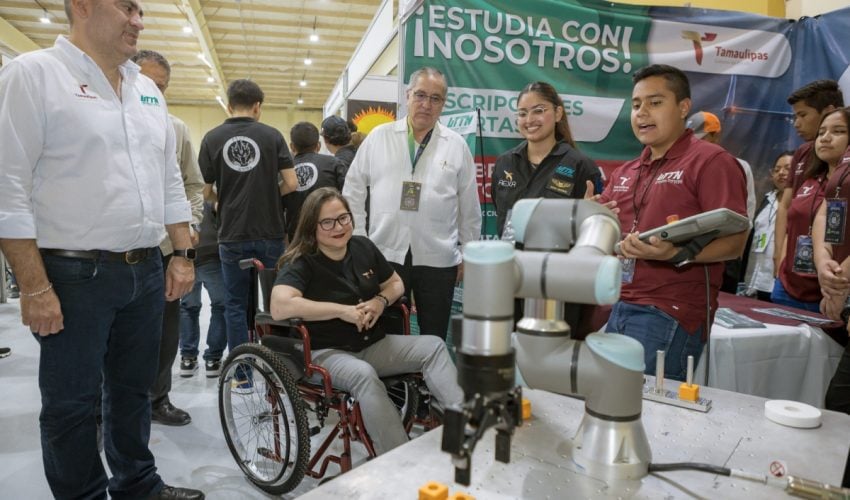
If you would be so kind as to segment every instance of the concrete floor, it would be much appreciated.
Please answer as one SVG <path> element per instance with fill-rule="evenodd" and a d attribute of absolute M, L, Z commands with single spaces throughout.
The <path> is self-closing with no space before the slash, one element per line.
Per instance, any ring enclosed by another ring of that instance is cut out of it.
<path fill-rule="evenodd" d="M 175 365 L 173 387 L 170 397 L 172 403 L 190 413 L 193 421 L 186 427 L 169 427 L 154 423 L 151 432 L 150 447 L 156 459 L 159 473 L 167 484 L 196 488 L 204 491 L 209 499 L 249 499 L 270 497 L 249 483 L 235 463 L 226 445 L 219 421 L 216 389 L 217 379 L 206 379 L 202 366 L 193 378 L 182 378 L 177 375 L 178 361 Z M 43 471 L 38 424 L 40 398 L 37 380 L 39 357 L 38 346 L 20 320 L 19 300 L 13 299 L 0 306 L 0 346 L 12 347 L 12 356 L 0 360 L 0 486 L 0 499 L 52 499 Z M 297 489 L 283 498 L 293 498 L 310 490 L 317 484 L 316 480 L 305 478 Z M 365 452 L 360 444 L 353 443 L 355 464 L 365 460 Z M 208 320 L 208 298 L 204 295 L 205 304 L 202 313 L 202 337 L 204 337 Z M 314 447 L 324 432 L 313 438 Z M 331 474 L 337 473 L 333 465 L 329 469 Z"/>

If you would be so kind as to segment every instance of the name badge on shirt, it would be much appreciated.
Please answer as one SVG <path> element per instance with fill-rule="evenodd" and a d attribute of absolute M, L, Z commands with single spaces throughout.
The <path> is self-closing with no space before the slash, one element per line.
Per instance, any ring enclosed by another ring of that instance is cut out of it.
<path fill-rule="evenodd" d="M 802 274 L 816 274 L 816 271 L 813 258 L 813 253 L 814 255 L 812 237 L 809 235 L 800 235 L 797 239 L 794 255 L 793 267 L 792 270 L 797 273 Z"/>
<path fill-rule="evenodd" d="M 834 244 L 842 244 L 844 240 L 845 225 L 847 220 L 847 200 L 842 198 L 832 198 L 827 199 L 826 218 L 824 242 Z"/>
<path fill-rule="evenodd" d="M 418 211 L 421 193 L 422 183 L 411 181 L 403 181 L 400 209 L 408 211 Z"/>
<path fill-rule="evenodd" d="M 621 260 L 622 268 L 622 283 L 630 283 L 632 282 L 635 270 L 635 258 L 627 258 Z"/>
<path fill-rule="evenodd" d="M 753 253 L 764 253 L 768 246 L 769 236 L 767 232 L 760 232 L 755 234 L 753 238 Z"/>

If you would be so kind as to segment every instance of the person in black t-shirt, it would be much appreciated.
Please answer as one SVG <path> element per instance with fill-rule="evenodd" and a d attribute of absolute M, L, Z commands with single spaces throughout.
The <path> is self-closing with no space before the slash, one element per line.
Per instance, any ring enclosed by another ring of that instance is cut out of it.
<path fill-rule="evenodd" d="M 298 184 L 296 190 L 283 197 L 283 202 L 285 213 L 286 231 L 290 241 L 293 239 L 301 206 L 308 195 L 315 190 L 322 187 L 332 187 L 341 191 L 344 183 L 347 167 L 343 162 L 333 156 L 318 153 L 320 147 L 319 140 L 319 132 L 314 124 L 307 122 L 299 122 L 290 130 L 290 144 L 295 155 L 294 160 L 294 168 Z"/>
<path fill-rule="evenodd" d="M 331 153 L 345 165 L 345 173 L 353 161 L 357 150 L 356 146 L 351 144 L 353 130 L 352 132 L 348 122 L 339 116 L 333 115 L 326 118 L 322 123 L 321 133 L 327 148 Z"/>
<path fill-rule="evenodd" d="M 509 212 L 518 200 L 530 198 L 552 198 L 575 199 L 585 198 L 589 187 L 597 194 L 602 192 L 602 176 L 599 167 L 589 158 L 577 149 L 570 130 L 563 101 L 553 86 L 544 82 L 531 82 L 518 95 L 516 124 L 520 132 L 526 140 L 499 156 L 496 161 L 492 178 L 492 197 L 496 209 L 498 234 L 504 237 L 504 228 Z M 585 334 L 582 324 L 582 306 L 575 304 L 565 304 L 564 317 L 574 334 Z M 515 321 L 522 317 L 522 300 L 516 299 L 515 304 Z"/>
<path fill-rule="evenodd" d="M 360 403 L 365 425 L 378 453 L 382 453 L 408 441 L 400 416 L 379 377 L 420 371 L 432 393 L 443 406 L 460 405 L 464 396 L 457 382 L 457 373 L 442 339 L 435 336 L 387 335 L 378 319 L 386 307 L 401 297 L 404 288 L 401 279 L 374 244 L 363 236 L 352 237 L 353 220 L 348 203 L 334 188 L 320 188 L 309 195 L 303 205 L 295 236 L 280 262 L 280 268 L 272 293 L 270 310 L 274 319 L 303 318 L 310 332 L 314 363 L 328 370 L 335 386 L 348 392 Z"/>
<path fill-rule="evenodd" d="M 239 268 L 238 261 L 248 258 L 257 258 L 269 267 L 273 266 L 284 250 L 285 229 L 281 196 L 295 190 L 297 183 L 290 153 L 282 135 L 278 130 L 259 122 L 264 94 L 257 84 L 249 80 L 235 80 L 228 86 L 228 110 L 232 115 L 224 123 L 207 133 L 202 142 L 199 155 L 199 163 L 206 184 L 204 192 L 206 200 L 215 204 L 219 225 L 218 237 L 223 279 L 227 294 L 225 317 L 229 350 L 248 341 L 246 312 L 248 292 L 250 285 L 250 272 Z"/>

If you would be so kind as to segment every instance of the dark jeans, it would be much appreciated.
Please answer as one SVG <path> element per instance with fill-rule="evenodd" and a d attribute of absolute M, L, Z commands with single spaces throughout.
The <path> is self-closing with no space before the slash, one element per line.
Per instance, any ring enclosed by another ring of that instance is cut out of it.
<path fill-rule="evenodd" d="M 154 458 L 148 447 L 151 414 L 148 393 L 156 373 L 164 300 L 164 284 L 160 252 L 154 248 L 147 259 L 135 265 L 103 260 L 78 259 L 44 255 L 43 259 L 48 276 L 60 301 L 65 327 L 59 334 L 36 338 L 40 344 L 39 384 L 42 400 L 40 419 L 42 450 L 45 473 L 53 495 L 58 498 L 105 498 L 107 486 L 112 498 L 144 498 L 162 488 L 162 480 L 156 472 Z M 97 449 L 95 402 L 101 395 L 102 390 L 104 447 L 112 478 L 108 480 Z"/>
<path fill-rule="evenodd" d="M 836 371 L 828 387 L 825 397 L 825 407 L 826 409 L 850 414 L 850 343 L 849 341 L 843 353 Z"/>
<path fill-rule="evenodd" d="M 228 345 L 230 352 L 236 347 L 248 341 L 248 330 L 246 310 L 250 288 L 250 270 L 239 269 L 239 261 L 248 258 L 257 258 L 269 269 L 273 269 L 278 259 L 284 252 L 284 244 L 282 238 L 278 240 L 262 240 L 220 243 L 219 248 L 223 279 L 226 290 L 225 315 Z"/>
<path fill-rule="evenodd" d="M 810 302 L 803 302 L 796 299 L 791 296 L 784 287 L 780 279 L 776 278 L 774 282 L 774 288 L 770 296 L 770 302 L 811 312 L 820 313 L 820 301 Z"/>
<path fill-rule="evenodd" d="M 162 319 L 162 334 L 160 344 L 159 359 L 156 378 L 150 392 L 151 404 L 155 407 L 167 401 L 172 384 L 172 367 L 178 350 L 180 318 L 180 300 L 176 300 L 165 303 Z M 167 269 L 172 255 L 162 257 L 163 270 Z"/>
<path fill-rule="evenodd" d="M 206 289 L 209 295 L 211 304 L 210 322 L 207 332 L 207 347 L 203 356 L 203 360 L 220 360 L 227 343 L 225 315 L 224 317 L 226 295 L 220 261 L 217 259 L 196 265 L 195 272 L 196 280 L 192 291 L 181 299 L 180 312 L 180 352 L 183 357 L 197 358 L 199 352 L 200 330 L 199 318 L 202 305 L 202 287 Z"/>
<path fill-rule="evenodd" d="M 694 366 L 698 363 L 703 348 L 702 337 L 702 326 L 694 332 L 687 332 L 673 317 L 653 306 L 637 305 L 619 301 L 614 305 L 606 327 L 606 332 L 623 334 L 640 341 L 644 348 L 645 368 L 644 373 L 655 375 L 657 350 L 665 351 L 665 377 L 685 382 L 687 369 L 687 359 L 689 355 L 694 357 Z"/>
<path fill-rule="evenodd" d="M 411 292 L 417 311 L 416 316 L 420 334 L 436 335 L 445 340 L 447 335 L 452 303 L 457 276 L 457 266 L 443 268 L 412 265 L 412 253 L 408 251 L 403 266 L 392 261 L 391 264 L 404 283 L 406 297 L 411 297 Z"/>

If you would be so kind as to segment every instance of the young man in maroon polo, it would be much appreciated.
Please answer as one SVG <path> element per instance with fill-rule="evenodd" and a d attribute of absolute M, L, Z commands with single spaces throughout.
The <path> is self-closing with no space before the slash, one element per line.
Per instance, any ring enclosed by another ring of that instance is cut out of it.
<path fill-rule="evenodd" d="M 788 180 L 782 194 L 776 213 L 774 243 L 774 269 L 777 274 L 781 266 L 782 252 L 786 245 L 785 240 L 787 233 L 787 214 L 793 198 L 804 181 L 803 172 L 810 160 L 821 117 L 823 114 L 843 106 L 843 94 L 835 80 L 816 80 L 805 85 L 796 90 L 788 97 L 787 102 L 792 108 L 794 115 L 794 127 L 801 138 L 805 141 L 795 152 L 792 158 Z"/>
<path fill-rule="evenodd" d="M 746 216 L 746 186 L 744 176 L 735 158 L 719 146 L 697 139 L 685 125 L 691 106 L 689 81 L 679 69 L 665 65 L 650 65 L 634 73 L 631 120 L 634 134 L 645 147 L 639 158 L 626 163 L 614 171 L 599 202 L 617 201 L 619 221 L 625 236 L 621 244 L 623 259 L 623 283 L 620 301 L 615 304 L 606 331 L 624 334 L 640 341 L 644 347 L 647 373 L 654 372 L 657 349 L 666 351 L 665 376 L 684 381 L 689 354 L 698 360 L 706 337 L 706 301 L 711 305 L 712 316 L 717 307 L 717 295 L 722 279 L 724 261 L 740 256 L 746 243 L 747 232 L 718 238 L 703 246 L 687 245 L 678 247 L 654 237 L 643 243 L 638 237 L 639 233 L 665 224 L 673 220 L 724 207 Z M 706 292 L 706 274 L 710 292 Z"/>

